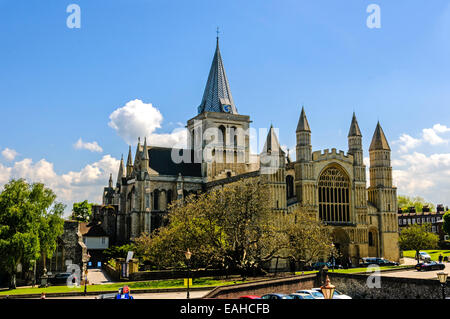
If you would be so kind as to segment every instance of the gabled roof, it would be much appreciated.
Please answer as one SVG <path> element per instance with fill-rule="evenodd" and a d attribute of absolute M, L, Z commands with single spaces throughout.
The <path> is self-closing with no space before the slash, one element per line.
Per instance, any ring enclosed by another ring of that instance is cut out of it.
<path fill-rule="evenodd" d="M 354 111 L 353 114 L 351 125 L 350 128 L 348 135 L 348 137 L 353 136 L 362 136 L 357 120 Z"/>
<path fill-rule="evenodd" d="M 369 150 L 369 151 L 376 150 L 391 150 L 388 143 L 384 133 L 379 122 L 378 121 L 372 140 Z"/>
<path fill-rule="evenodd" d="M 80 231 L 82 236 L 87 237 L 109 237 L 108 235 L 99 224 L 94 224 L 90 223 L 82 222 L 80 224 Z"/>
<path fill-rule="evenodd" d="M 219 41 L 217 36 L 216 49 L 205 88 L 202 100 L 200 105 L 198 108 L 198 113 L 207 112 L 223 112 L 235 114 L 239 114 L 238 113 L 233 100 L 230 88 L 226 75 L 221 56 L 219 48 Z M 230 106 L 228 108 L 224 107 L 226 105 Z"/>
<path fill-rule="evenodd" d="M 160 147 L 149 146 L 148 152 L 149 160 L 149 167 L 161 175 L 168 175 L 177 176 L 180 174 L 183 176 L 202 177 L 201 170 L 201 163 L 194 163 L 194 150 L 176 149 Z M 189 152 L 189 154 L 191 161 L 190 163 L 180 162 L 182 163 L 175 163 L 172 159 L 172 150 L 177 154 L 186 154 L 183 152 Z"/>
<path fill-rule="evenodd" d="M 302 107 L 302 109 L 298 123 L 297 127 L 296 132 L 302 131 L 306 131 L 311 132 L 309 124 L 307 120 L 306 115 L 304 109 L 304 107 Z"/>

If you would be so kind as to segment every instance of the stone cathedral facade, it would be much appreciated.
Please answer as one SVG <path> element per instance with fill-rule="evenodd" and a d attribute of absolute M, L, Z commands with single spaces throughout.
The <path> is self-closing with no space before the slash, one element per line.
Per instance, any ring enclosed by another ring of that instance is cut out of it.
<path fill-rule="evenodd" d="M 381 126 L 377 124 L 369 150 L 370 158 L 370 181 L 367 187 L 366 168 L 363 162 L 362 136 L 355 114 L 351 120 L 348 138 L 348 152 L 334 150 L 312 151 L 311 138 L 312 131 L 303 107 L 300 114 L 296 133 L 296 160 L 292 161 L 281 148 L 274 129 L 270 128 L 262 152 L 257 155 L 250 154 L 250 140 L 247 131 L 251 122 L 249 116 L 239 114 L 232 97 L 229 83 L 225 73 L 217 39 L 216 49 L 201 103 L 196 116 L 187 121 L 188 145 L 185 149 L 168 148 L 151 146 L 147 139 L 139 140 L 133 157 L 130 145 L 126 163 L 121 159 L 115 185 L 111 175 L 108 187 L 103 188 L 103 205 L 94 206 L 94 216 L 108 233 L 113 244 L 122 244 L 131 241 L 143 232 L 151 232 L 162 225 L 169 204 L 190 194 L 225 186 L 239 180 L 249 178 L 261 178 L 270 189 L 273 212 L 287 214 L 297 209 L 314 215 L 321 221 L 333 229 L 334 244 L 344 257 L 350 257 L 355 264 L 361 257 L 382 257 L 398 261 L 399 257 L 396 189 L 392 183 L 391 150 Z"/>

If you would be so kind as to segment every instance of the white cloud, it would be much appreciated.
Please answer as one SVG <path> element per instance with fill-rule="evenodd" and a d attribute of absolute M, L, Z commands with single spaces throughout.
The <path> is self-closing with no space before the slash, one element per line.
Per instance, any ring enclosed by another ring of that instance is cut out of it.
<path fill-rule="evenodd" d="M 83 142 L 81 137 L 79 140 L 74 144 L 74 148 L 77 149 L 84 149 L 88 150 L 92 152 L 103 152 L 103 150 L 101 146 L 95 141 L 91 142 Z"/>
<path fill-rule="evenodd" d="M 4 158 L 8 161 L 13 161 L 18 154 L 14 149 L 5 148 L 1 153 Z"/>
<path fill-rule="evenodd" d="M 436 145 L 446 143 L 447 141 L 437 135 L 436 131 L 432 128 L 427 128 L 429 129 L 423 129 L 423 140 L 427 142 L 432 145 Z"/>
<path fill-rule="evenodd" d="M 185 129 L 176 129 L 171 133 L 155 133 L 155 130 L 161 128 L 161 126 L 163 119 L 161 112 L 150 103 L 145 103 L 138 99 L 127 102 L 126 105 L 117 109 L 111 113 L 108 125 L 116 131 L 118 135 L 124 139 L 129 144 L 136 144 L 138 137 L 142 138 L 147 137 L 149 145 L 153 145 L 170 147 L 174 146 L 181 147 L 186 147 L 187 133 Z"/>
<path fill-rule="evenodd" d="M 450 128 L 444 125 L 438 123 L 431 128 L 426 128 L 422 130 L 422 134 L 420 138 L 415 138 L 405 133 L 400 136 L 399 140 L 393 141 L 393 145 L 399 145 L 399 153 L 405 153 L 411 150 L 416 148 L 422 144 L 427 143 L 433 146 L 444 144 L 448 144 L 449 140 L 438 135 L 450 132 Z"/>
<path fill-rule="evenodd" d="M 399 159 L 393 160 L 393 175 L 394 181 L 398 189 L 399 193 L 414 196 L 419 195 L 436 203 L 446 203 L 450 197 L 450 153 L 435 154 L 427 155 L 415 151 L 414 153 L 401 155 Z"/>
<path fill-rule="evenodd" d="M 62 174 L 57 174 L 54 169 L 54 165 L 46 160 L 42 159 L 35 163 L 29 158 L 13 163 L 12 167 L 7 167 L 0 164 L 0 186 L 2 186 L 12 178 L 23 178 L 30 182 L 42 182 L 56 193 L 57 199 L 67 205 L 66 213 L 71 210 L 73 202 L 78 202 L 86 199 L 91 202 L 101 203 L 102 197 L 102 188 L 107 186 L 110 174 L 116 175 L 119 165 L 119 160 L 108 155 L 104 155 L 99 161 L 87 165 L 79 171 L 72 171 Z"/>

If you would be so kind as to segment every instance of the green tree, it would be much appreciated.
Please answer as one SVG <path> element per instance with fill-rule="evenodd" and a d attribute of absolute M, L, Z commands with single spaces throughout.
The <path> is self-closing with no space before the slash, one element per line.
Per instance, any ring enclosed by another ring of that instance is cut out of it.
<path fill-rule="evenodd" d="M 439 240 L 439 236 L 429 231 L 432 225 L 428 224 L 414 224 L 408 226 L 402 230 L 399 239 L 399 245 L 402 250 L 414 250 L 416 253 L 416 257 L 419 262 L 419 251 L 425 249 L 433 249 L 437 247 Z"/>
<path fill-rule="evenodd" d="M 443 219 L 443 228 L 444 232 L 446 232 L 449 236 L 450 234 L 450 211 L 448 211 L 444 214 Z"/>
<path fill-rule="evenodd" d="M 88 222 L 89 221 L 92 214 L 92 204 L 85 200 L 85 201 L 73 204 L 73 208 L 72 219 L 75 220 L 84 222 Z"/>
<path fill-rule="evenodd" d="M 285 234 L 286 250 L 289 257 L 296 261 L 306 264 L 316 262 L 322 259 L 328 258 L 334 250 L 332 234 L 331 233 L 332 229 L 316 219 L 317 218 L 300 210 L 296 210 L 291 214 L 286 215 L 283 219 L 284 231 L 281 233 Z"/>
<path fill-rule="evenodd" d="M 64 210 L 64 205 L 55 202 L 56 196 L 51 189 L 45 187 L 40 183 L 29 184 L 22 179 L 17 180 L 12 180 L 4 186 L 4 190 L 0 194 L 0 269 L 10 276 L 10 288 L 16 288 L 16 271 L 18 264 L 29 265 L 34 260 L 38 260 L 41 254 L 51 257 L 56 247 L 56 238 L 62 234 L 63 230 L 63 221 L 61 217 Z"/>
<path fill-rule="evenodd" d="M 419 196 L 413 197 L 399 195 L 398 198 L 398 207 L 402 209 L 403 211 L 407 211 L 409 208 L 414 206 L 416 210 L 416 212 L 422 212 L 423 208 L 423 207 L 427 205 L 430 209 L 432 212 L 435 208 L 435 205 L 431 203 L 425 201 L 425 199 Z"/>
<path fill-rule="evenodd" d="M 253 179 L 234 183 L 202 194 L 189 196 L 184 202 L 179 201 L 171 205 L 168 217 L 170 223 L 151 235 L 144 234 L 136 240 L 137 250 L 141 252 L 143 259 L 160 268 L 185 266 L 184 252 L 188 249 L 192 252 L 191 264 L 195 267 L 215 267 L 226 268 L 243 273 L 253 272 L 261 270 L 262 263 L 269 260 L 278 251 L 281 241 L 276 239 L 281 236 L 274 223 L 273 212 L 270 208 L 268 189 L 258 179 Z"/>

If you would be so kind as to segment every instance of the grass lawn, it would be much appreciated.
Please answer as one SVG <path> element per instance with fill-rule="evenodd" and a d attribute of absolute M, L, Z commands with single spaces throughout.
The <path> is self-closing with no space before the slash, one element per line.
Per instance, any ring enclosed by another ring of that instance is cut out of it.
<path fill-rule="evenodd" d="M 184 279 L 171 279 L 167 280 L 144 281 L 140 282 L 125 282 L 112 284 L 98 285 L 87 285 L 87 292 L 94 292 L 112 291 L 110 290 L 118 291 L 119 288 L 125 285 L 129 286 L 133 293 L 133 290 L 146 289 L 169 288 L 180 288 L 184 287 Z M 47 288 L 19 288 L 12 290 L 8 290 L 0 291 L 0 295 L 13 295 L 30 294 L 53 293 L 82 292 L 84 292 L 84 286 L 80 286 L 79 288 L 70 288 L 66 286 L 51 286 Z M 237 283 L 242 283 L 245 281 L 223 280 L 219 280 L 208 277 L 203 278 L 194 278 L 192 287 L 205 287 L 229 285 Z"/>
<path fill-rule="evenodd" d="M 432 260 L 437 261 L 438 261 L 439 254 L 442 254 L 442 256 L 450 256 L 450 250 L 421 250 L 421 252 L 425 252 L 429 254 Z M 404 257 L 415 258 L 415 251 L 411 250 L 407 251 L 403 251 L 403 255 Z"/>
<path fill-rule="evenodd" d="M 346 273 L 350 274 L 355 273 L 364 273 L 368 270 L 367 269 L 366 267 L 363 267 L 359 268 L 339 269 L 334 270 L 335 273 Z M 380 271 L 387 270 L 399 269 L 399 270 L 404 268 L 411 267 L 412 266 L 405 265 L 401 265 L 399 266 L 386 266 L 380 267 Z M 316 273 L 319 271 L 304 271 L 305 276 L 307 274 Z M 294 274 L 299 275 L 303 274 L 301 273 L 303 272 L 297 272 Z M 331 273 L 334 271 L 331 269 L 327 271 Z"/>

